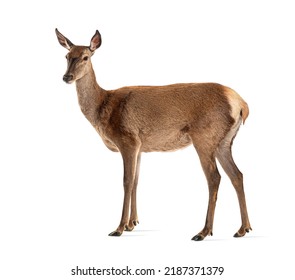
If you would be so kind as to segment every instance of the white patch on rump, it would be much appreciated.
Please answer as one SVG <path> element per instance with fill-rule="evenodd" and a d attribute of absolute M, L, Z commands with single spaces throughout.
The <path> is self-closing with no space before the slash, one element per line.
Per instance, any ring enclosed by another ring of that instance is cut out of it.
<path fill-rule="evenodd" d="M 226 87 L 224 92 L 226 96 L 231 107 L 231 115 L 235 121 L 236 122 L 238 122 L 242 116 L 243 123 L 244 123 L 249 113 L 249 109 L 247 104 L 237 92 L 230 88 Z"/>

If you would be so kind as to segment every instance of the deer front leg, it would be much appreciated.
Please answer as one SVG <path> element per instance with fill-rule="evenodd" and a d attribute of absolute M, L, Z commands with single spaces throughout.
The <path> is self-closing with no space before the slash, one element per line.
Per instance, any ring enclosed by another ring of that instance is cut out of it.
<path fill-rule="evenodd" d="M 137 210 L 137 187 L 139 174 L 140 162 L 141 158 L 141 154 L 139 153 L 138 153 L 136 165 L 136 169 L 134 181 L 131 196 L 131 211 L 128 225 L 126 226 L 125 230 L 130 231 L 132 231 L 137 224 L 139 223 L 138 219 Z"/>
<path fill-rule="evenodd" d="M 137 220 L 136 205 L 136 199 L 133 198 L 136 196 L 136 190 L 134 193 L 134 183 L 136 182 L 136 178 L 137 162 L 139 150 L 133 147 L 128 149 L 124 148 L 121 152 L 123 158 L 124 168 L 124 177 L 123 181 L 124 185 L 124 194 L 123 207 L 121 219 L 120 223 L 117 229 L 109 234 L 111 236 L 120 236 L 126 228 L 128 229 L 129 216 L 129 212 L 131 197 L 132 195 L 132 204 L 133 206 L 131 214 L 131 218 L 135 221 Z"/>

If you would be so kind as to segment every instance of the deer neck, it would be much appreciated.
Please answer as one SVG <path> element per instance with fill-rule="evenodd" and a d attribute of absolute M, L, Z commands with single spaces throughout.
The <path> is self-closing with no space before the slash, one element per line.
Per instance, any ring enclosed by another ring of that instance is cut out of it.
<path fill-rule="evenodd" d="M 76 81 L 76 87 L 78 95 L 78 100 L 81 110 L 85 116 L 90 122 L 91 124 L 95 126 L 97 121 L 97 110 L 101 105 L 104 99 L 106 92 L 98 85 L 93 68 L 91 67 L 90 71 L 84 76 L 80 79 Z"/>

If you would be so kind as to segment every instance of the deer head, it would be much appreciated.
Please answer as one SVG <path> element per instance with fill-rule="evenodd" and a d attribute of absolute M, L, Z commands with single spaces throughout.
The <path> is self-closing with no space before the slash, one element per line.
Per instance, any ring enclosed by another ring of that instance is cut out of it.
<path fill-rule="evenodd" d="M 90 42 L 90 46 L 76 46 L 56 29 L 55 31 L 58 39 L 59 43 L 69 51 L 66 56 L 67 62 L 67 68 L 66 72 L 63 77 L 63 80 L 67 83 L 72 83 L 75 81 L 80 79 L 88 73 L 91 69 L 91 64 L 90 57 L 94 54 L 95 50 L 99 48 L 101 44 L 101 35 L 97 29 L 95 33 Z"/>

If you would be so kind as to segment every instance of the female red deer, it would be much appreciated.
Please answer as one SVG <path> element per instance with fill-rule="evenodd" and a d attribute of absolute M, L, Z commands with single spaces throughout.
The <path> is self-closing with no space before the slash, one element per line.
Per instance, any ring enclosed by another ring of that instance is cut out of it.
<path fill-rule="evenodd" d="M 247 118 L 249 111 L 247 104 L 235 91 L 227 87 L 213 83 L 200 83 L 178 84 L 163 86 L 139 86 L 125 87 L 115 90 L 104 90 L 97 84 L 95 75 L 90 58 L 101 45 L 101 35 L 97 30 L 90 42 L 90 46 L 76 46 L 56 29 L 56 33 L 59 43 L 69 51 L 67 55 L 67 70 L 62 79 L 67 83 L 76 82 L 79 104 L 83 113 L 99 134 L 105 144 L 111 151 L 120 152 L 122 156 L 124 165 L 124 196 L 122 216 L 118 227 L 109 236 L 120 236 L 124 230 L 131 231 L 138 222 L 136 202 L 136 192 L 139 173 L 140 158 L 142 152 L 162 151 L 174 151 L 193 144 L 197 152 L 208 183 L 209 191 L 209 201 L 205 225 L 203 229 L 191 239 L 198 241 L 202 240 L 208 235 L 212 235 L 213 220 L 219 185 L 221 177 L 218 171 L 216 163 L 216 157 L 230 179 L 237 193 L 240 207 L 242 225 L 234 236 L 239 237 L 244 236 L 251 228 L 247 212 L 243 183 L 243 176 L 233 161 L 231 147 L 240 125 Z"/>

